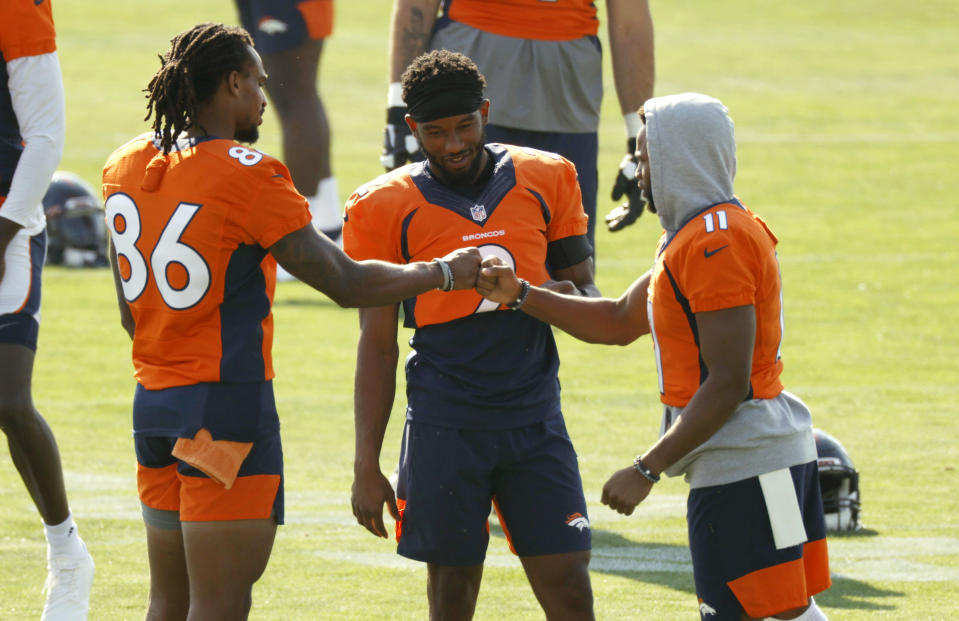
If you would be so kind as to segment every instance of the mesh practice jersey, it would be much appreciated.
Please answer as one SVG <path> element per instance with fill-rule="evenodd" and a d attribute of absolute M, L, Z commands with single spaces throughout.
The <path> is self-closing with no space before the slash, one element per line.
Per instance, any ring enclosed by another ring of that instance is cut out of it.
<path fill-rule="evenodd" d="M 169 155 L 163 155 L 149 133 L 126 144 L 111 155 L 103 171 L 103 190 L 107 224 L 118 258 L 124 294 L 136 323 L 133 345 L 134 376 L 141 385 L 151 390 L 208 382 L 261 382 L 272 378 L 272 309 L 276 264 L 266 248 L 311 222 L 307 201 L 294 188 L 288 170 L 279 160 L 230 140 L 213 138 L 181 141 Z"/>
<path fill-rule="evenodd" d="M 442 257 L 460 247 L 477 246 L 484 257 L 494 253 L 513 266 L 519 276 L 539 285 L 550 278 L 545 264 L 548 244 L 565 238 L 585 235 L 587 223 L 573 165 L 556 154 L 493 143 L 485 146 L 494 162 L 494 173 L 478 196 L 471 200 L 438 182 L 423 161 L 385 174 L 358 189 L 347 202 L 343 248 L 356 259 L 377 259 L 400 264 Z M 559 412 L 558 357 L 551 327 L 526 315 L 485 300 L 472 289 L 452 292 L 431 291 L 404 302 L 405 325 L 416 329 L 410 343 L 414 350 L 407 362 L 407 417 L 420 422 L 466 428 L 506 428 L 527 425 Z"/>
<path fill-rule="evenodd" d="M 11 0 L 0 3 L 0 196 L 6 196 L 9 191 L 11 181 L 23 149 L 23 143 L 10 95 L 6 63 L 22 57 L 42 55 L 56 51 L 55 32 L 50 1 L 36 3 L 23 0 Z"/>
<path fill-rule="evenodd" d="M 525 39 L 561 41 L 596 35 L 598 31 L 595 3 L 591 0 L 443 0 L 442 16 L 489 33 Z"/>
<path fill-rule="evenodd" d="M 706 378 L 708 371 L 701 357 L 695 313 L 712 311 L 746 305 L 755 306 L 756 334 L 748 398 L 770 399 L 782 392 L 780 348 L 783 330 L 780 272 L 775 250 L 777 239 L 763 220 L 737 201 L 711 206 L 693 217 L 670 238 L 666 233 L 660 240 L 648 294 L 648 310 L 657 362 L 662 403 L 683 408 Z"/>

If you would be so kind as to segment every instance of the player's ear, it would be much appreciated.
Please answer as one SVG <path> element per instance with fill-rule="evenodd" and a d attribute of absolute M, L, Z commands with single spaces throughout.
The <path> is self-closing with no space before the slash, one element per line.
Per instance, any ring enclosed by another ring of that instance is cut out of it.
<path fill-rule="evenodd" d="M 406 114 L 404 119 L 412 134 L 416 136 L 417 124 L 413 119 L 410 114 Z"/>
<path fill-rule="evenodd" d="M 241 72 L 234 70 L 228 73 L 226 77 L 226 85 L 229 92 L 234 95 L 238 94 L 240 90 Z"/>
<path fill-rule="evenodd" d="M 490 99 L 484 99 L 479 109 L 480 111 L 482 120 L 484 125 L 488 123 L 488 116 L 490 104 Z"/>

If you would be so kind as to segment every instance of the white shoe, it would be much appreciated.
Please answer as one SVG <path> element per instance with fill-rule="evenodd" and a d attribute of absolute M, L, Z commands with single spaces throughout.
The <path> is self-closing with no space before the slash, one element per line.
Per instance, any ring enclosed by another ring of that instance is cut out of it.
<path fill-rule="evenodd" d="M 40 621 L 86 621 L 88 613 L 90 593 L 94 575 L 94 562 L 81 540 L 83 548 L 83 557 L 63 556 L 48 558 L 48 574 L 44 590 L 48 594 Z"/>

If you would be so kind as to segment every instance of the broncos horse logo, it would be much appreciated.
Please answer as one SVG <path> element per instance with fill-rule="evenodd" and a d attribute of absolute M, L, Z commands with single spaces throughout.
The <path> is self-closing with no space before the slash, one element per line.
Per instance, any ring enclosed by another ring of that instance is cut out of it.
<path fill-rule="evenodd" d="M 569 526 L 574 527 L 581 531 L 590 527 L 588 518 L 577 512 L 571 515 L 567 516 L 566 524 Z"/>
<path fill-rule="evenodd" d="M 700 599 L 699 602 L 699 608 L 701 617 L 704 618 L 708 616 L 712 616 L 717 614 L 717 610 L 712 607 Z"/>

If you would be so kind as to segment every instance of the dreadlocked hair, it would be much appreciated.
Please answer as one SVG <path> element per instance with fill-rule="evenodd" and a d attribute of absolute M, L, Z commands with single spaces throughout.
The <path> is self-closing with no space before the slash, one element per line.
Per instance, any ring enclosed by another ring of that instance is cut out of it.
<path fill-rule="evenodd" d="M 251 60 L 247 46 L 253 46 L 253 40 L 246 30 L 240 27 L 214 23 L 202 23 L 177 35 L 171 41 L 171 47 L 164 55 L 160 55 L 161 66 L 144 91 L 148 100 L 145 121 L 154 118 L 152 126 L 155 138 L 159 140 L 163 153 L 169 153 L 179 133 L 192 127 L 195 121 L 198 106 L 212 98 L 224 77 L 233 71 L 244 71 Z"/>
<path fill-rule="evenodd" d="M 407 102 L 416 97 L 418 92 L 435 84 L 441 84 L 453 81 L 460 83 L 469 82 L 474 83 L 479 91 L 485 89 L 486 81 L 476 65 L 470 58 L 462 54 L 445 50 L 435 50 L 419 56 L 413 60 L 401 76 L 402 92 L 403 99 Z"/>

